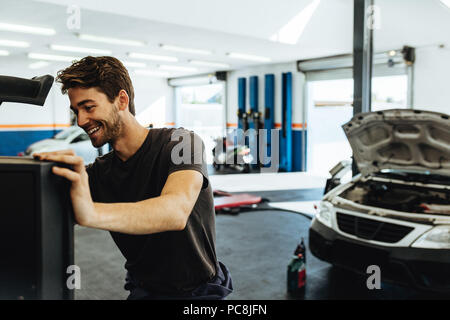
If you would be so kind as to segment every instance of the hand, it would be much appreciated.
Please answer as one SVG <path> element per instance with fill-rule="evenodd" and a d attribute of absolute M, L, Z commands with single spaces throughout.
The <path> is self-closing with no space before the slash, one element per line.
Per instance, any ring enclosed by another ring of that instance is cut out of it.
<path fill-rule="evenodd" d="M 95 207 L 91 197 L 87 172 L 86 171 L 83 158 L 77 156 L 73 150 L 65 150 L 61 151 L 37 153 L 33 154 L 34 158 L 41 160 L 58 162 L 68 164 L 72 166 L 74 170 L 54 166 L 51 171 L 55 174 L 65 178 L 71 182 L 70 193 L 75 219 L 79 225 L 86 226 L 90 226 L 96 215 Z"/>

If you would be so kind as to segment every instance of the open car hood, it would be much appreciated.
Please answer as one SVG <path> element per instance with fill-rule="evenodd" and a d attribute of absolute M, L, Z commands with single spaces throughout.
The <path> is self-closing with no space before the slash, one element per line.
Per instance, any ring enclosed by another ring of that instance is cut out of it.
<path fill-rule="evenodd" d="M 410 171 L 417 171 L 450 176 L 450 115 L 427 111 L 406 109 L 392 109 L 382 111 L 357 114 L 348 122 L 342 126 L 352 148 L 355 161 L 361 174 L 366 175 L 385 169 L 392 169 Z"/>

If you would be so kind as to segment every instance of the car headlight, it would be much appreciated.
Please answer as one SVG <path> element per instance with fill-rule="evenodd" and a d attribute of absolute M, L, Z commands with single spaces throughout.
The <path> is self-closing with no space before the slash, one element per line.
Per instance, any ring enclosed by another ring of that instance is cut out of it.
<path fill-rule="evenodd" d="M 319 208 L 319 211 L 315 216 L 320 222 L 329 227 L 332 228 L 332 209 L 333 207 L 331 203 L 325 201 L 321 201 Z"/>
<path fill-rule="evenodd" d="M 437 226 L 428 231 L 424 234 L 412 244 L 412 247 L 420 248 L 443 249 L 450 249 L 450 225 L 444 225 L 440 226 Z"/>

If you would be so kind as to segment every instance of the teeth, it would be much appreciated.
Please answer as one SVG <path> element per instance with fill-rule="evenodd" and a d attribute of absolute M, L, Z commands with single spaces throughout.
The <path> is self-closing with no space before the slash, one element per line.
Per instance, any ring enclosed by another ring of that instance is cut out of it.
<path fill-rule="evenodd" d="M 96 127 L 88 131 L 89 136 L 90 135 L 100 129 L 100 126 L 99 126 L 97 127 Z"/>

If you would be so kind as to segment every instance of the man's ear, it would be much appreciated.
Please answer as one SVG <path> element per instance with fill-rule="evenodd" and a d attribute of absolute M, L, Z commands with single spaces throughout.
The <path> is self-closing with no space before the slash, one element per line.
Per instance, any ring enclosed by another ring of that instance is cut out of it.
<path fill-rule="evenodd" d="M 129 97 L 126 91 L 122 89 L 122 90 L 119 91 L 118 98 L 117 96 L 119 109 L 120 110 L 122 111 L 128 108 L 129 104 Z"/>

